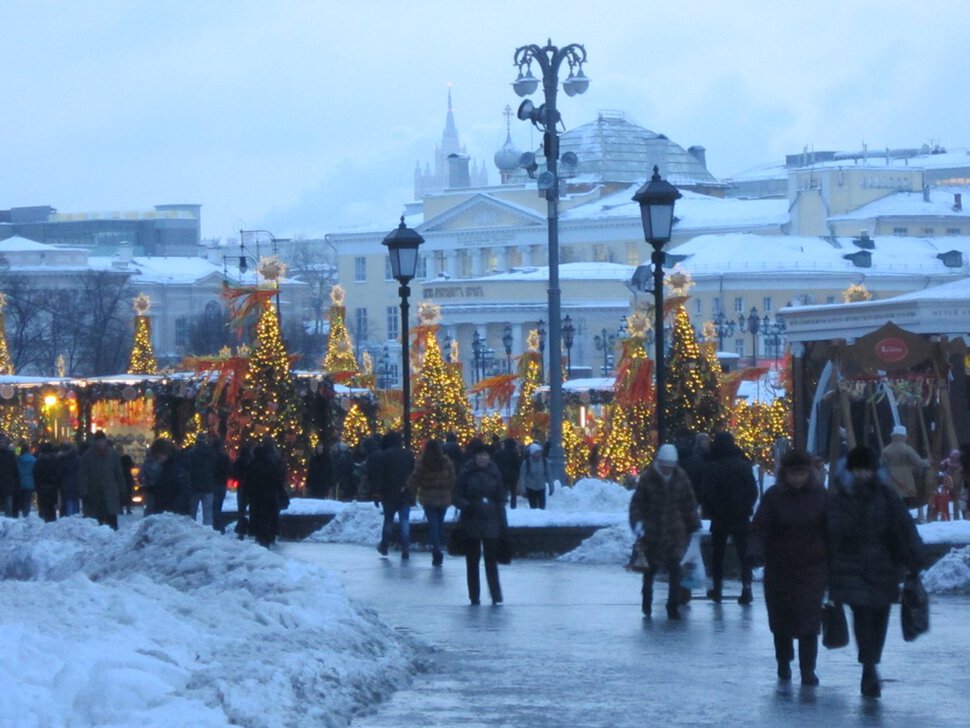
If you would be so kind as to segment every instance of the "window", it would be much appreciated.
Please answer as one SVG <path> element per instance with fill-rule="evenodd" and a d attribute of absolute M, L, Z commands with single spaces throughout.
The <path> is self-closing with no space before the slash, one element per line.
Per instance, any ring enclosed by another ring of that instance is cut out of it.
<path fill-rule="evenodd" d="M 719 297 L 714 297 L 712 301 L 712 313 L 715 315 L 722 312 L 721 305 L 721 301 Z"/>
<path fill-rule="evenodd" d="M 626 265 L 637 266 L 641 264 L 641 253 L 639 245 L 636 243 L 626 242 Z"/>
<path fill-rule="evenodd" d="M 772 311 L 772 297 L 763 297 L 762 307 L 763 313 L 768 313 Z"/>
<path fill-rule="evenodd" d="M 390 257 L 388 255 L 385 259 L 385 280 L 393 280 L 393 269 L 390 261 Z"/>
<path fill-rule="evenodd" d="M 931 236 L 935 234 L 935 229 L 932 227 L 926 227 L 922 228 L 922 234 L 927 236 Z"/>
<path fill-rule="evenodd" d="M 744 346 L 744 338 L 736 338 L 735 341 L 735 353 L 741 357 L 745 357 Z"/>
<path fill-rule="evenodd" d="M 357 256 L 355 259 L 355 282 L 366 282 L 366 257 L 362 256 Z"/>
<path fill-rule="evenodd" d="M 598 243 L 593 245 L 593 260 L 596 262 L 605 262 L 608 260 L 607 245 L 600 243 Z"/>
<path fill-rule="evenodd" d="M 744 308 L 744 303 L 742 297 L 736 297 L 734 300 L 734 311 L 737 313 L 745 313 Z"/>
<path fill-rule="evenodd" d="M 429 257 L 425 255 L 420 255 L 418 258 L 416 273 L 416 278 L 420 279 L 424 279 L 428 278 L 428 271 L 429 267 L 428 263 Z"/>
<path fill-rule="evenodd" d="M 355 332 L 358 345 L 368 339 L 368 329 L 367 308 L 357 308 L 355 311 Z"/>
<path fill-rule="evenodd" d="M 834 304 L 835 302 L 835 296 L 827 296 L 826 299 L 826 304 Z"/>
<path fill-rule="evenodd" d="M 188 331 L 188 319 L 184 316 L 180 316 L 175 319 L 175 345 L 179 347 L 187 345 Z"/>
<path fill-rule="evenodd" d="M 700 315 L 703 313 L 702 308 L 702 300 L 699 298 L 695 298 L 695 314 Z"/>
<path fill-rule="evenodd" d="M 957 227 L 950 227 L 946 229 L 946 234 L 949 236 L 959 236 L 961 233 L 961 229 Z"/>
<path fill-rule="evenodd" d="M 893 235 L 902 237 L 908 235 L 908 227 L 893 227 Z"/>
<path fill-rule="evenodd" d="M 398 306 L 388 306 L 386 309 L 387 333 L 387 339 L 397 339 L 400 333 L 399 329 L 400 313 Z"/>

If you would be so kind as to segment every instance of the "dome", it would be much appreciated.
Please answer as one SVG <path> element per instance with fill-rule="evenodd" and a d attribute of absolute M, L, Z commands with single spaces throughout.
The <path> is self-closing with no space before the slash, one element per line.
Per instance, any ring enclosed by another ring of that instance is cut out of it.
<path fill-rule="evenodd" d="M 501 173 L 507 173 L 515 171 L 519 168 L 519 160 L 522 152 L 513 144 L 509 132 L 507 136 L 505 143 L 494 155 L 494 163 Z"/>
<path fill-rule="evenodd" d="M 570 151 L 576 154 L 579 164 L 568 181 L 573 184 L 592 183 L 596 184 L 607 183 L 632 184 L 648 179 L 654 165 L 658 166 L 661 176 L 675 186 L 701 188 L 723 187 L 705 167 L 703 147 L 691 147 L 692 153 L 666 137 L 639 126 L 621 111 L 600 111 L 596 120 L 562 133 L 560 139 L 560 155 Z M 536 152 L 536 159 L 540 167 L 545 166 L 541 146 Z"/>

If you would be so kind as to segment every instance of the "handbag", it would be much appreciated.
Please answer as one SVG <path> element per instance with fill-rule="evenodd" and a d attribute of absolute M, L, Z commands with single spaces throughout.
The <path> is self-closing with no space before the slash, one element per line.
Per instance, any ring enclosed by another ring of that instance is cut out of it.
<path fill-rule="evenodd" d="M 822 630 L 822 640 L 823 646 L 829 649 L 834 649 L 845 647 L 849 642 L 848 626 L 843 604 L 829 601 L 823 605 L 821 622 Z"/>
<path fill-rule="evenodd" d="M 497 563 L 504 565 L 510 564 L 512 560 L 512 553 L 511 540 L 509 534 L 508 528 L 504 527 L 501 532 L 498 540 L 496 556 Z"/>
<path fill-rule="evenodd" d="M 911 573 L 906 576 L 901 596 L 901 624 L 904 641 L 913 641 L 920 635 L 929 631 L 929 602 L 927 593 L 917 573 Z"/>
<path fill-rule="evenodd" d="M 626 567 L 627 569 L 635 572 L 644 573 L 649 570 L 649 563 L 647 557 L 645 545 L 642 539 L 637 539 L 633 545 L 631 555 Z"/>
<path fill-rule="evenodd" d="M 468 552 L 468 539 L 463 528 L 457 519 L 453 524 L 449 532 L 446 545 L 446 549 L 449 555 L 454 556 L 465 556 Z"/>

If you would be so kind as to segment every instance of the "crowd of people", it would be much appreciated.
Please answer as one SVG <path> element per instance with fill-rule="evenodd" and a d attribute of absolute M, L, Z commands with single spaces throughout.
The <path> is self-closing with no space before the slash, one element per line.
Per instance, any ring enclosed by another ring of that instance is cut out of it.
<path fill-rule="evenodd" d="M 900 447 L 906 432 L 897 426 L 892 444 L 880 455 L 863 445 L 849 450 L 828 477 L 819 459 L 789 447 L 779 447 L 775 484 L 760 496 L 752 465 L 727 431 L 705 436 L 683 432 L 677 443 L 660 446 L 652 464 L 641 473 L 630 504 L 629 519 L 638 544 L 633 554 L 644 553 L 642 610 L 645 617 L 651 617 L 654 577 L 662 568 L 668 572 L 667 616 L 679 620 L 684 598 L 680 585 L 682 561 L 692 534 L 701 528 L 701 515 L 710 519 L 713 585 L 706 596 L 721 604 L 727 541 L 734 541 L 742 584 L 739 605 L 752 604 L 752 568 L 764 565 L 764 597 L 774 640 L 778 679 L 791 681 L 796 640 L 802 685 L 817 686 L 816 662 L 824 601 L 850 607 L 861 670 L 861 694 L 874 699 L 882 694 L 878 670 L 887 632 L 891 604 L 898 601 L 902 581 L 922 568 L 922 543 L 908 509 L 919 504 L 902 492 L 929 463 Z"/>

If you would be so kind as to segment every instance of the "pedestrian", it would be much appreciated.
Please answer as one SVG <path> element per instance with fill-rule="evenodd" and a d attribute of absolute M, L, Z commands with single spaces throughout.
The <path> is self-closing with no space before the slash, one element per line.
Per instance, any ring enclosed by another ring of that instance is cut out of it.
<path fill-rule="evenodd" d="M 930 494 L 924 492 L 924 488 L 918 485 L 917 474 L 931 466 L 929 460 L 923 458 L 907 443 L 907 430 L 905 426 L 897 425 L 892 429 L 891 442 L 882 450 L 881 461 L 886 471 L 889 483 L 903 500 L 908 508 L 916 508 L 919 522 L 926 522 L 926 507 Z"/>
<path fill-rule="evenodd" d="M 752 601 L 752 572 L 747 557 L 749 523 L 758 495 L 758 491 L 751 464 L 736 444 L 733 435 L 727 432 L 719 432 L 714 437 L 711 447 L 711 458 L 707 471 L 707 478 L 704 496 L 704 510 L 710 519 L 710 526 L 712 549 L 712 572 L 713 588 L 708 591 L 707 597 L 718 604 L 722 601 L 724 563 L 728 538 L 733 540 L 741 573 L 742 591 L 737 603 L 748 606 Z"/>
<path fill-rule="evenodd" d="M 338 440 L 331 449 L 332 477 L 335 499 L 343 501 L 353 501 L 357 496 L 357 491 L 353 476 L 354 460 L 349 447 L 344 441 Z"/>
<path fill-rule="evenodd" d="M 641 472 L 629 508 L 630 525 L 647 559 L 647 570 L 643 572 L 642 597 L 642 610 L 645 617 L 651 617 L 653 585 L 656 574 L 663 568 L 668 572 L 668 597 L 666 607 L 668 619 L 679 620 L 681 564 L 693 533 L 701 528 L 697 503 L 686 473 L 678 466 L 677 451 L 673 444 L 667 442 L 658 449 L 654 462 Z"/>
<path fill-rule="evenodd" d="M 402 560 L 408 560 L 410 548 L 410 509 L 415 504 L 414 495 L 408 485 L 408 481 L 414 468 L 414 457 L 410 450 L 403 448 L 403 438 L 399 432 L 392 431 L 385 434 L 382 441 L 382 449 L 368 456 L 366 467 L 366 474 L 374 500 L 383 508 L 383 522 L 382 535 L 377 549 L 382 556 L 386 556 L 393 533 L 395 515 L 398 518 Z"/>
<path fill-rule="evenodd" d="M 416 463 L 408 483 L 410 491 L 416 494 L 418 502 L 424 510 L 429 529 L 429 536 L 432 548 L 432 566 L 439 566 L 443 565 L 442 533 L 445 514 L 451 502 L 451 497 L 455 482 L 455 472 L 451 461 L 444 453 L 441 445 L 436 439 L 427 440 L 423 451 Z"/>
<path fill-rule="evenodd" d="M 504 439 L 492 458 L 502 475 L 503 483 L 510 498 L 510 507 L 514 510 L 517 506 L 517 497 L 519 473 L 522 460 L 515 440 L 510 437 Z"/>
<path fill-rule="evenodd" d="M 826 491 L 818 480 L 810 456 L 801 450 L 788 450 L 780 459 L 775 484 L 765 492 L 752 522 L 749 558 L 753 564 L 764 564 L 764 592 L 770 629 L 773 634 L 778 678 L 783 681 L 791 680 L 791 662 L 794 658 L 794 640 L 798 640 L 798 652 L 801 683 L 807 686 L 817 685 L 816 666 L 822 605 L 827 582 L 828 560 L 827 556 Z"/>
<path fill-rule="evenodd" d="M 498 571 L 498 555 L 500 540 L 507 525 L 507 518 L 505 510 L 506 494 L 499 468 L 492 461 L 486 445 L 479 441 L 473 447 L 470 460 L 463 465 L 456 482 L 452 503 L 460 510 L 459 526 L 467 542 L 466 561 L 466 576 L 469 600 L 472 605 L 480 605 L 480 562 L 483 558 L 487 584 L 493 605 L 501 604 L 503 600 Z"/>
<path fill-rule="evenodd" d="M 80 487 L 79 482 L 80 454 L 78 448 L 70 443 L 64 443 L 57 455 L 59 490 L 61 507 L 60 514 L 61 518 L 80 514 Z"/>
<path fill-rule="evenodd" d="M 115 531 L 118 527 L 118 515 L 121 511 L 121 499 L 125 486 L 120 457 L 117 452 L 110 444 L 103 430 L 94 433 L 92 443 L 80 458 L 78 474 L 79 487 L 85 516 L 97 520 L 100 525 L 107 525 Z"/>
<path fill-rule="evenodd" d="M 234 531 L 240 540 L 244 540 L 249 533 L 249 505 L 247 499 L 248 488 L 246 480 L 249 465 L 252 460 L 252 446 L 248 441 L 242 441 L 239 446 L 236 457 L 231 466 L 231 476 L 236 482 L 237 508 L 237 521 Z"/>
<path fill-rule="evenodd" d="M 56 456 L 53 445 L 45 440 L 39 447 L 37 458 L 34 469 L 34 477 L 37 500 L 38 515 L 46 522 L 51 522 L 57 519 L 57 514 L 59 479 L 59 471 Z"/>
<path fill-rule="evenodd" d="M 443 446 L 443 451 L 452 461 L 456 473 L 459 473 L 465 461 L 465 456 L 459 443 L 456 433 L 452 432 L 447 432 L 445 436 L 445 442 Z"/>
<path fill-rule="evenodd" d="M 130 454 L 125 451 L 120 445 L 116 447 L 120 457 L 124 482 L 124 488 L 122 494 L 121 502 L 124 512 L 130 515 L 132 512 L 132 500 L 134 492 L 134 461 Z"/>
<path fill-rule="evenodd" d="M 161 499 L 158 494 L 160 477 L 164 461 L 170 453 L 168 446 L 172 443 L 162 438 L 156 438 L 149 447 L 139 472 L 139 484 L 144 500 L 144 515 L 150 515 L 161 512 Z"/>
<path fill-rule="evenodd" d="M 333 475 L 332 463 L 329 450 L 324 442 L 320 441 L 316 445 L 308 463 L 306 485 L 307 495 L 312 498 L 328 498 Z"/>
<path fill-rule="evenodd" d="M 0 498 L 4 515 L 10 518 L 16 518 L 19 509 L 20 473 L 16 455 L 11 448 L 11 439 L 5 435 L 0 435 Z"/>
<path fill-rule="evenodd" d="M 527 498 L 531 509 L 545 509 L 547 490 L 550 497 L 554 491 L 554 486 L 549 476 L 548 461 L 543 454 L 543 448 L 537 443 L 531 443 L 526 450 L 526 456 L 520 465 L 519 474 L 519 489 Z"/>
<path fill-rule="evenodd" d="M 962 507 L 964 479 L 964 471 L 962 463 L 962 455 L 959 449 L 952 449 L 947 458 L 942 461 L 940 468 L 942 474 L 942 485 L 947 497 L 947 509 L 952 503 L 952 520 L 959 520 L 962 515 Z"/>
<path fill-rule="evenodd" d="M 20 453 L 17 459 L 17 464 L 20 476 L 20 485 L 17 510 L 19 515 L 24 518 L 28 517 L 35 492 L 34 470 L 36 462 L 36 458 L 25 440 L 20 443 Z"/>
<path fill-rule="evenodd" d="M 711 439 L 707 432 L 698 432 L 694 437 L 690 452 L 685 459 L 680 459 L 679 464 L 687 475 L 697 500 L 702 504 L 706 499 L 708 470 L 710 459 Z"/>
<path fill-rule="evenodd" d="M 190 486 L 188 506 L 188 514 L 194 521 L 201 504 L 203 526 L 213 526 L 213 516 L 214 494 L 216 486 L 216 470 L 217 454 L 211 445 L 206 433 L 198 433 L 195 442 L 185 453 L 185 458 L 188 469 Z"/>
<path fill-rule="evenodd" d="M 846 461 L 846 469 L 830 488 L 827 505 L 827 520 L 830 560 L 830 599 L 837 603 L 848 604 L 852 612 L 854 632 L 858 650 L 858 660 L 862 665 L 861 694 L 866 697 L 878 698 L 882 692 L 876 666 L 880 661 L 886 637 L 891 604 L 897 601 L 905 572 L 916 573 L 920 570 L 922 543 L 913 521 L 900 496 L 879 477 L 879 462 L 875 453 L 863 445 L 849 451 Z"/>
<path fill-rule="evenodd" d="M 213 495 L 213 529 L 225 534 L 225 519 L 223 515 L 223 507 L 232 470 L 232 463 L 225 449 L 223 440 L 216 436 L 211 436 L 210 444 L 216 456 L 215 475 Z"/>
<path fill-rule="evenodd" d="M 245 469 L 244 483 L 249 511 L 249 519 L 248 532 L 253 535 L 257 543 L 267 548 L 275 542 L 280 533 L 280 511 L 289 507 L 289 497 L 286 491 L 284 469 L 264 441 L 253 450 L 252 458 Z"/>

